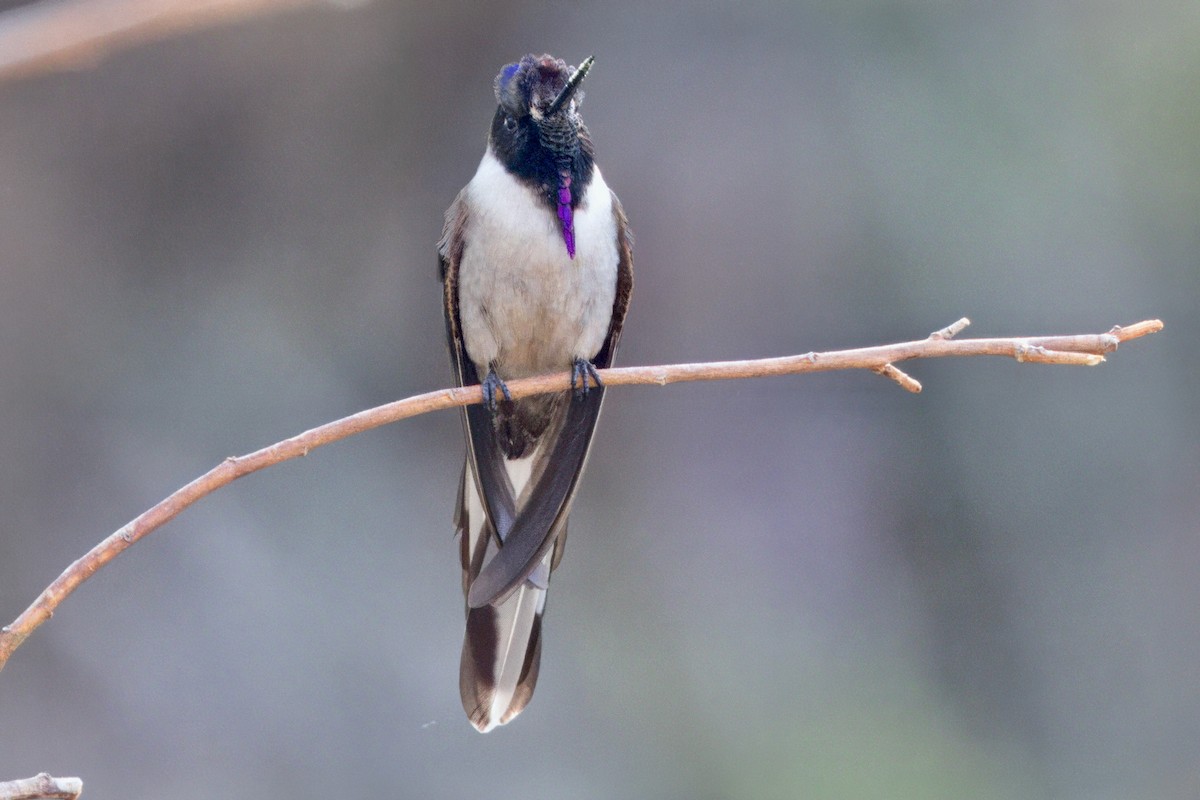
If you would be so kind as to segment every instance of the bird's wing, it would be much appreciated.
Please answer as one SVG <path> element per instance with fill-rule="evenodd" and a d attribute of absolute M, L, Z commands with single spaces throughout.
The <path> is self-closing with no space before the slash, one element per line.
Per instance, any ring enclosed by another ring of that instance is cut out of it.
<path fill-rule="evenodd" d="M 516 513 L 513 489 L 504 467 L 504 459 L 495 437 L 489 409 L 480 403 L 462 408 L 468 450 L 467 457 L 471 464 L 488 520 L 502 540 L 515 523 Z M 443 235 L 438 244 L 440 275 L 443 284 L 446 330 L 457 386 L 479 385 L 480 381 L 473 363 L 467 354 L 462 336 L 458 300 L 458 277 L 469 211 L 464 188 L 447 211 Z"/>

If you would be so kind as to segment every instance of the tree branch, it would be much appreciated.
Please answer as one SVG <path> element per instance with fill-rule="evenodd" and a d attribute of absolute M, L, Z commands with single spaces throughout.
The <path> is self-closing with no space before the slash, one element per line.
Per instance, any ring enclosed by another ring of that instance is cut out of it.
<path fill-rule="evenodd" d="M 312 4 L 313 0 L 40 0 L 0 14 L 0 80 L 56 69 L 75 69 L 96 64 L 108 51 L 190 30 L 242 19 L 272 11 Z"/>
<path fill-rule="evenodd" d="M 679 382 L 739 379 L 865 368 L 889 378 L 910 392 L 920 392 L 921 384 L 894 366 L 895 362 L 923 358 L 990 355 L 1011 357 L 1021 362 L 1072 365 L 1097 365 L 1122 342 L 1160 331 L 1164 323 L 1153 319 L 1099 334 L 1006 338 L 953 339 L 970 322 L 964 318 L 924 339 L 881 346 L 753 360 L 607 369 L 598 371 L 606 386 L 667 384 Z M 320 426 L 246 455 L 231 457 L 159 502 L 107 537 L 55 579 L 14 622 L 0 630 L 0 671 L 12 654 L 34 630 L 50 618 L 59 604 L 76 588 L 131 545 L 169 521 L 193 503 L 242 476 L 308 453 L 313 449 L 383 425 L 422 414 L 482 402 L 482 392 L 477 385 L 435 391 L 386 404 Z M 555 374 L 507 382 L 512 398 L 570 390 L 569 373 Z"/>
<path fill-rule="evenodd" d="M 55 778 L 46 773 L 41 773 L 31 778 L 0 783 L 0 800 L 36 800 L 40 798 L 61 798 L 65 800 L 76 800 L 83 791 L 82 779 L 75 777 Z"/>

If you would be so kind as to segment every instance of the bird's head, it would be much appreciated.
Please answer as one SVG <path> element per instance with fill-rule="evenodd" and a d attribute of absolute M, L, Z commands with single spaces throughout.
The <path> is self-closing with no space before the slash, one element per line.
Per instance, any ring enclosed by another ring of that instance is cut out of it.
<path fill-rule="evenodd" d="M 526 55 L 520 61 L 506 65 L 495 78 L 494 87 L 498 105 L 491 132 L 493 144 L 505 160 L 533 158 L 535 149 L 542 149 L 542 156 L 558 162 L 574 158 L 580 149 L 580 138 L 587 135 L 578 109 L 583 97 L 580 86 L 594 60 L 590 57 L 577 68 L 570 67 L 562 60 L 549 55 Z"/>
<path fill-rule="evenodd" d="M 578 107 L 584 94 L 578 89 L 594 61 L 591 56 L 577 69 L 570 67 L 562 60 L 546 54 L 541 56 L 527 55 L 517 62 L 506 65 L 496 77 L 494 85 L 497 100 L 501 110 L 517 120 L 527 117 L 536 124 L 552 122 L 558 118 L 578 119 Z"/>

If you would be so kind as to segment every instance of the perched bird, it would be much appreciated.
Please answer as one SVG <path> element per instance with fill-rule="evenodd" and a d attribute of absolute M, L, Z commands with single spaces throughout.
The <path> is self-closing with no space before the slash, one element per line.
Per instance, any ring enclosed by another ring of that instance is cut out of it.
<path fill-rule="evenodd" d="M 539 672 L 542 620 L 550 577 L 563 555 L 568 516 L 605 394 L 595 369 L 611 366 L 632 290 L 631 234 L 621 205 L 595 165 L 593 145 L 579 113 L 580 85 L 592 64 L 590 56 L 576 70 L 550 55 L 528 55 L 501 70 L 493 83 L 497 102 L 486 151 L 474 176 L 450 206 L 438 248 L 449 345 L 458 385 L 482 385 L 486 403 L 463 408 L 467 452 L 454 516 L 460 539 L 467 624 L 460 669 L 460 689 L 465 712 L 482 733 L 511 720 L 529 703 Z M 504 381 L 570 369 L 572 391 L 512 400 Z"/>

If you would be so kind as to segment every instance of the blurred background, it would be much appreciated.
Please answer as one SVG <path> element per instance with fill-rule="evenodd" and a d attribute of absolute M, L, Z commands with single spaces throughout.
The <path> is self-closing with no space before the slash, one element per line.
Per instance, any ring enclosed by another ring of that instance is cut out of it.
<path fill-rule="evenodd" d="M 83 776 L 89 797 L 700 798 L 1194 798 L 1200 795 L 1200 320 L 1200 4 L 1179 0 L 1138 3 L 1006 2 L 489 3 L 377 1 L 292 9 L 128 43 L 71 68 L 0 75 L 0 622 L 12 621 L 67 564 L 136 514 L 215 464 L 339 416 L 450 383 L 434 254 L 444 211 L 482 157 L 498 69 L 527 52 L 597 58 L 583 107 L 607 179 L 621 197 L 636 233 L 636 289 L 619 360 L 627 365 L 769 356 L 920 338 L 964 315 L 974 320 L 964 337 L 1087 332 L 1159 316 L 1166 332 L 1125 346 L 1100 368 L 1045 367 L 978 358 L 909 363 L 926 390 L 916 397 L 867 372 L 611 392 L 549 601 L 541 677 L 533 703 L 515 723 L 482 737 L 465 721 L 456 686 L 464 603 L 450 517 L 464 447 L 456 413 L 427 415 L 333 445 L 223 489 L 135 547 L 71 596 L 0 673 L 0 780 L 48 772 Z"/>

